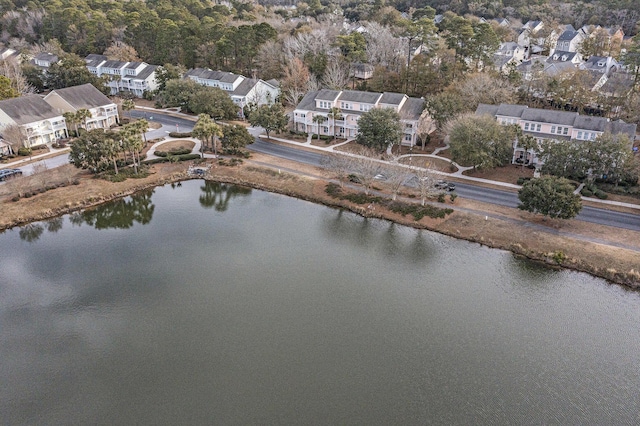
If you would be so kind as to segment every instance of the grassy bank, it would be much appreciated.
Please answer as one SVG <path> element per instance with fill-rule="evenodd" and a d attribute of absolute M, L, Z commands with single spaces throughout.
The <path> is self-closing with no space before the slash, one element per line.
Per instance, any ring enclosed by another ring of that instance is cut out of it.
<path fill-rule="evenodd" d="M 380 218 L 416 228 L 430 230 L 512 252 L 548 264 L 586 272 L 632 288 L 640 288 L 640 233 L 573 221 L 564 222 L 546 221 L 525 212 L 457 198 L 454 203 L 430 203 L 434 208 L 453 209 L 443 216 L 424 214 L 413 215 L 413 210 L 386 202 L 373 202 L 365 205 L 357 203 L 359 197 L 344 196 L 349 193 L 358 194 L 357 188 L 345 188 L 340 198 L 326 188 L 329 177 L 317 168 L 279 160 L 277 165 L 270 165 L 274 160 L 268 156 L 254 155 L 253 159 L 238 166 L 231 167 L 214 164 L 206 178 L 218 181 L 249 186 L 351 211 L 364 216 Z M 108 182 L 69 168 L 65 172 L 63 178 L 78 184 L 66 185 L 14 201 L 8 188 L 0 189 L 0 230 L 34 221 L 43 220 L 92 206 L 148 188 L 191 178 L 186 174 L 188 164 L 159 164 L 151 167 L 150 174 L 143 179 L 129 179 L 123 182 Z M 404 203 L 416 203 L 415 194 L 407 193 L 400 194 Z M 386 188 L 380 187 L 377 192 L 384 194 Z"/>

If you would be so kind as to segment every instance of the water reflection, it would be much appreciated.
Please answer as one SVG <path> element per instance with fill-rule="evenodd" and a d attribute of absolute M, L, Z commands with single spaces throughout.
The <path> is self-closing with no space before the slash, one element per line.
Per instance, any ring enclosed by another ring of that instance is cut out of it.
<path fill-rule="evenodd" d="M 37 241 L 40 237 L 44 231 L 44 227 L 39 223 L 31 223 L 33 224 L 28 224 L 20 228 L 19 232 L 19 236 L 21 240 L 31 243 Z"/>
<path fill-rule="evenodd" d="M 96 208 L 76 213 L 70 216 L 70 222 L 74 225 L 78 226 L 85 223 L 98 229 L 127 229 L 133 226 L 134 223 L 147 224 L 152 220 L 155 207 L 151 200 L 154 190 L 149 190 L 121 199 L 102 205 Z"/>
<path fill-rule="evenodd" d="M 416 262 L 426 262 L 435 255 L 436 249 L 432 241 L 427 237 L 425 232 L 404 227 L 391 222 L 361 217 L 355 214 L 341 210 L 329 210 L 323 221 L 323 229 L 326 235 L 343 244 L 353 245 L 360 251 L 369 251 L 381 250 L 380 255 L 388 259 Z"/>
<path fill-rule="evenodd" d="M 63 223 L 63 219 L 62 217 L 58 217 L 49 220 L 45 222 L 46 224 L 46 228 L 48 232 L 55 233 L 62 229 Z"/>
<path fill-rule="evenodd" d="M 211 181 L 205 181 L 203 186 L 199 187 L 203 193 L 199 198 L 199 201 L 202 207 L 206 208 L 210 208 L 214 207 L 216 211 L 222 212 L 227 210 L 230 200 L 239 196 L 246 196 L 251 194 L 251 188 L 217 182 Z"/>

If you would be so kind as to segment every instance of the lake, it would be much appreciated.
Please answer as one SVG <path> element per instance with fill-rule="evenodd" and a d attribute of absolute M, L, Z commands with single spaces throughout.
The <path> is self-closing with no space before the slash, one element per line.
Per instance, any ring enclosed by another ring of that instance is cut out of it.
<path fill-rule="evenodd" d="M 191 181 L 165 186 L 94 209 L 0 233 L 0 424 L 416 424 L 640 424 L 640 294 L 579 272 L 552 269 L 487 247 L 266 192 L 205 181 Z"/>

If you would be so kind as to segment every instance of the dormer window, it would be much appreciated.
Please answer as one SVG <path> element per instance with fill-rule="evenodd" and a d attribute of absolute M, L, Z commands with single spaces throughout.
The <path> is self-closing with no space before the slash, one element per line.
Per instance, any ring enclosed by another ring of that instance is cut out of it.
<path fill-rule="evenodd" d="M 558 55 L 554 55 L 553 58 L 553 60 L 558 60 Z"/>
<path fill-rule="evenodd" d="M 567 55 L 563 55 L 562 57 L 562 61 L 566 61 L 568 59 Z"/>
<path fill-rule="evenodd" d="M 597 65 L 599 67 L 604 67 L 605 65 L 605 63 L 601 61 L 602 62 L 598 62 Z"/>

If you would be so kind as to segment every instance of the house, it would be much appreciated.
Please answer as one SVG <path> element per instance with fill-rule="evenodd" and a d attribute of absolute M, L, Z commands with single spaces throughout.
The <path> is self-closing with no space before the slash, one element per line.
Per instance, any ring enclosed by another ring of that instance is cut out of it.
<path fill-rule="evenodd" d="M 636 124 L 627 124 L 621 120 L 613 121 L 607 118 L 581 115 L 576 112 L 572 112 L 532 108 L 522 105 L 504 104 L 496 105 L 480 104 L 476 110 L 476 115 L 490 115 L 503 125 L 517 125 L 521 127 L 524 133 L 535 137 L 538 143 L 544 140 L 570 140 L 575 141 L 594 140 L 603 133 L 626 134 L 633 142 L 636 132 Z M 518 147 L 516 139 L 514 146 L 513 163 L 539 165 L 540 161 L 533 149 L 525 153 L 523 149 Z"/>
<path fill-rule="evenodd" d="M 423 99 L 409 97 L 405 94 L 388 92 L 383 93 L 345 90 L 337 90 L 321 89 L 323 90 L 308 92 L 292 113 L 294 130 L 302 132 L 329 135 L 337 135 L 343 138 L 354 138 L 358 132 L 358 120 L 362 113 L 369 111 L 374 108 L 391 108 L 399 113 L 404 130 L 401 145 L 414 146 L 417 141 L 417 124 L 424 107 Z M 335 121 L 328 116 L 330 108 L 339 108 L 342 118 Z M 314 121 L 313 118 L 319 115 L 325 117 L 322 122 Z"/>
<path fill-rule="evenodd" d="M 6 47 L 0 47 L 0 61 L 4 61 L 9 59 L 12 58 L 16 58 L 20 55 L 19 54 L 16 50 Z"/>
<path fill-rule="evenodd" d="M 31 60 L 32 64 L 42 69 L 48 69 L 52 64 L 58 63 L 59 59 L 57 55 L 49 53 L 39 53 L 34 56 L 32 62 Z"/>
<path fill-rule="evenodd" d="M 24 132 L 25 137 L 24 146 L 29 147 L 51 143 L 59 139 L 68 137 L 67 127 L 61 112 L 57 110 L 38 95 L 28 95 L 24 96 L 0 101 L 0 134 L 8 126 L 19 126 Z"/>
<path fill-rule="evenodd" d="M 554 53 L 557 51 L 566 52 L 577 52 L 581 44 L 585 37 L 583 32 L 577 31 L 573 30 L 575 29 L 567 29 L 559 35 L 555 46 Z"/>
<path fill-rule="evenodd" d="M 509 64 L 519 65 L 525 59 L 526 49 L 514 42 L 502 42 L 493 57 L 493 66 L 499 71 L 503 73 L 507 73 Z"/>
<path fill-rule="evenodd" d="M 107 85 L 110 89 L 113 96 L 122 92 L 131 93 L 137 97 L 143 97 L 145 93 L 155 90 L 157 86 L 155 75 L 158 66 L 136 61 L 129 62 L 113 60 L 109 60 L 105 55 L 91 54 L 85 58 L 88 70 L 93 74 L 99 76 L 106 76 L 108 79 Z"/>
<path fill-rule="evenodd" d="M 556 50 L 547 58 L 546 63 L 548 64 L 567 63 L 571 63 L 575 67 L 583 63 L 582 57 L 580 53 L 573 51 L 574 52 L 566 51 L 562 51 Z"/>
<path fill-rule="evenodd" d="M 188 70 L 183 76 L 183 78 L 192 80 L 202 85 L 210 87 L 217 87 L 227 92 L 231 98 L 241 109 L 250 104 L 258 105 L 269 104 L 275 101 L 278 97 L 280 93 L 279 86 L 273 82 L 267 82 L 260 79 L 251 79 L 238 74 L 201 68 L 196 68 Z"/>
<path fill-rule="evenodd" d="M 590 71 L 595 72 L 609 76 L 610 73 L 620 70 L 621 67 L 615 59 L 611 57 L 591 56 L 585 63 L 581 65 L 581 68 Z"/>
<path fill-rule="evenodd" d="M 91 113 L 91 117 L 86 119 L 85 124 L 86 131 L 98 128 L 107 129 L 118 123 L 119 119 L 116 103 L 114 103 L 91 84 L 87 83 L 82 85 L 53 90 L 44 97 L 44 101 L 61 113 L 68 112 L 76 112 L 81 109 L 86 109 Z"/>
<path fill-rule="evenodd" d="M 357 79 L 362 80 L 367 80 L 373 77 L 374 70 L 373 66 L 369 64 L 359 63 L 353 63 L 351 70 L 351 76 Z"/>

